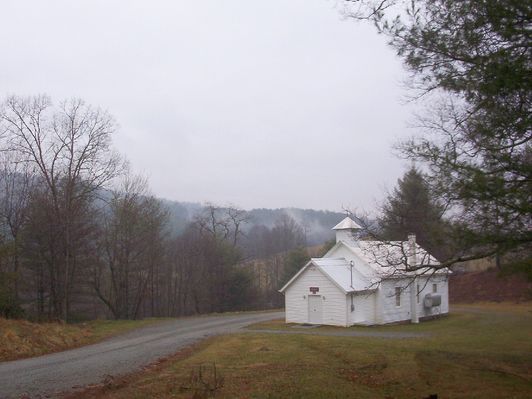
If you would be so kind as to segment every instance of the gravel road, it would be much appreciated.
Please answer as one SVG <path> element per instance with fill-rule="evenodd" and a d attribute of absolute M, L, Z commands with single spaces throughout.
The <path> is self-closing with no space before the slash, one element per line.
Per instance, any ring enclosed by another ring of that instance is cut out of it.
<path fill-rule="evenodd" d="M 102 381 L 106 376 L 123 374 L 137 370 L 141 367 L 206 337 L 234 332 L 249 324 L 284 317 L 284 312 L 269 312 L 195 317 L 165 321 L 112 338 L 100 343 L 63 352 L 27 359 L 0 363 L 0 398 L 52 397 L 61 392 Z"/>

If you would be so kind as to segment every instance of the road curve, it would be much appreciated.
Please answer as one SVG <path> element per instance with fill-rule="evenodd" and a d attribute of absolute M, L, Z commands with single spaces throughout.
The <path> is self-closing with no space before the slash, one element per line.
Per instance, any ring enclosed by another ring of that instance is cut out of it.
<path fill-rule="evenodd" d="M 0 363 L 0 398 L 52 397 L 62 392 L 78 387 L 99 382 L 109 375 L 119 375 L 134 371 L 162 357 L 170 354 L 205 337 L 234 332 L 243 327 L 252 323 L 284 317 L 284 312 L 266 312 L 264 313 L 249 313 L 194 317 L 165 321 L 112 338 L 99 343 L 71 350 L 28 359 Z"/>

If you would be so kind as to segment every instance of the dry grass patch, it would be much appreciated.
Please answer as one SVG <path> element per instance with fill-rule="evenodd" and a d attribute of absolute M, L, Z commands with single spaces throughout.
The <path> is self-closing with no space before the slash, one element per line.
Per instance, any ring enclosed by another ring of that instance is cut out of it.
<path fill-rule="evenodd" d="M 0 317 L 0 361 L 12 360 L 41 355 L 73 348 L 97 342 L 105 338 L 136 328 L 153 323 L 159 319 L 149 319 L 136 321 L 126 320 L 117 321 L 103 320 L 98 320 L 80 324 L 42 323 L 34 323 L 24 320 L 7 320 Z"/>
<path fill-rule="evenodd" d="M 155 369 L 120 380 L 120 384 L 109 383 L 102 387 L 75 395 L 76 398 L 128 399 L 133 398 L 332 398 L 424 398 L 431 394 L 438 394 L 440 398 L 528 398 L 532 392 L 532 306 L 528 305 L 499 305 L 492 307 L 486 305 L 459 311 L 446 318 L 416 325 L 404 325 L 381 327 L 395 331 L 421 331 L 431 333 L 425 338 L 396 340 L 376 338 L 270 334 L 248 332 L 209 339 L 183 357 L 169 360 Z M 203 381 L 198 382 L 198 375 L 201 368 Z M 214 364 L 217 374 L 214 378 Z"/>

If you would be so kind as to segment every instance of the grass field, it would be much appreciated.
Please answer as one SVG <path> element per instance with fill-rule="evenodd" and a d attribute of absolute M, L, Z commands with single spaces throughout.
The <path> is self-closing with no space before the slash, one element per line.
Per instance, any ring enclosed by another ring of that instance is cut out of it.
<path fill-rule="evenodd" d="M 229 398 L 424 398 L 431 394 L 438 394 L 440 398 L 532 398 L 532 303 L 518 305 L 506 304 L 481 304 L 456 307 L 450 316 L 416 325 L 398 325 L 379 327 L 355 327 L 367 331 L 413 331 L 426 333 L 427 337 L 412 339 L 385 339 L 381 338 L 270 334 L 249 332 L 213 338 L 160 363 L 146 371 L 112 381 L 102 386 L 72 396 L 78 398 L 202 398 L 206 397 Z M 260 323 L 252 328 L 294 329 L 280 322 Z M 335 328 L 322 327 L 324 332 Z"/>
<path fill-rule="evenodd" d="M 34 323 L 23 320 L 7 320 L 0 317 L 0 361 L 12 360 L 41 355 L 73 348 L 97 342 L 108 337 L 155 322 L 157 319 L 110 321 L 112 320 L 98 320 L 85 323 L 72 325 L 56 323 Z"/>

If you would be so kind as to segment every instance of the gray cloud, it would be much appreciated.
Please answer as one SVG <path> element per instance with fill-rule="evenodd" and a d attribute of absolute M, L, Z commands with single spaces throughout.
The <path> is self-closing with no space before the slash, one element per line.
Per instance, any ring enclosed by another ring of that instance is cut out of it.
<path fill-rule="evenodd" d="M 241 0 L 215 1 L 39 1 L 3 1 L 0 49 L 3 61 L 0 65 L 0 90 L 5 94 L 32 94 L 46 92 L 56 100 L 76 96 L 108 109 L 119 121 L 121 128 L 115 139 L 116 147 L 129 158 L 134 169 L 148 175 L 154 193 L 165 198 L 187 201 L 230 202 L 247 208 L 290 206 L 337 210 L 344 206 L 372 208 L 374 199 L 382 196 L 382 186 L 392 185 L 402 172 L 402 162 L 391 155 L 390 146 L 396 139 L 411 134 L 405 127 L 410 112 L 408 107 L 400 104 L 402 93 L 400 83 L 405 74 L 393 53 L 372 27 L 342 19 L 333 2 L 322 0 L 303 0 L 258 2 Z"/>

